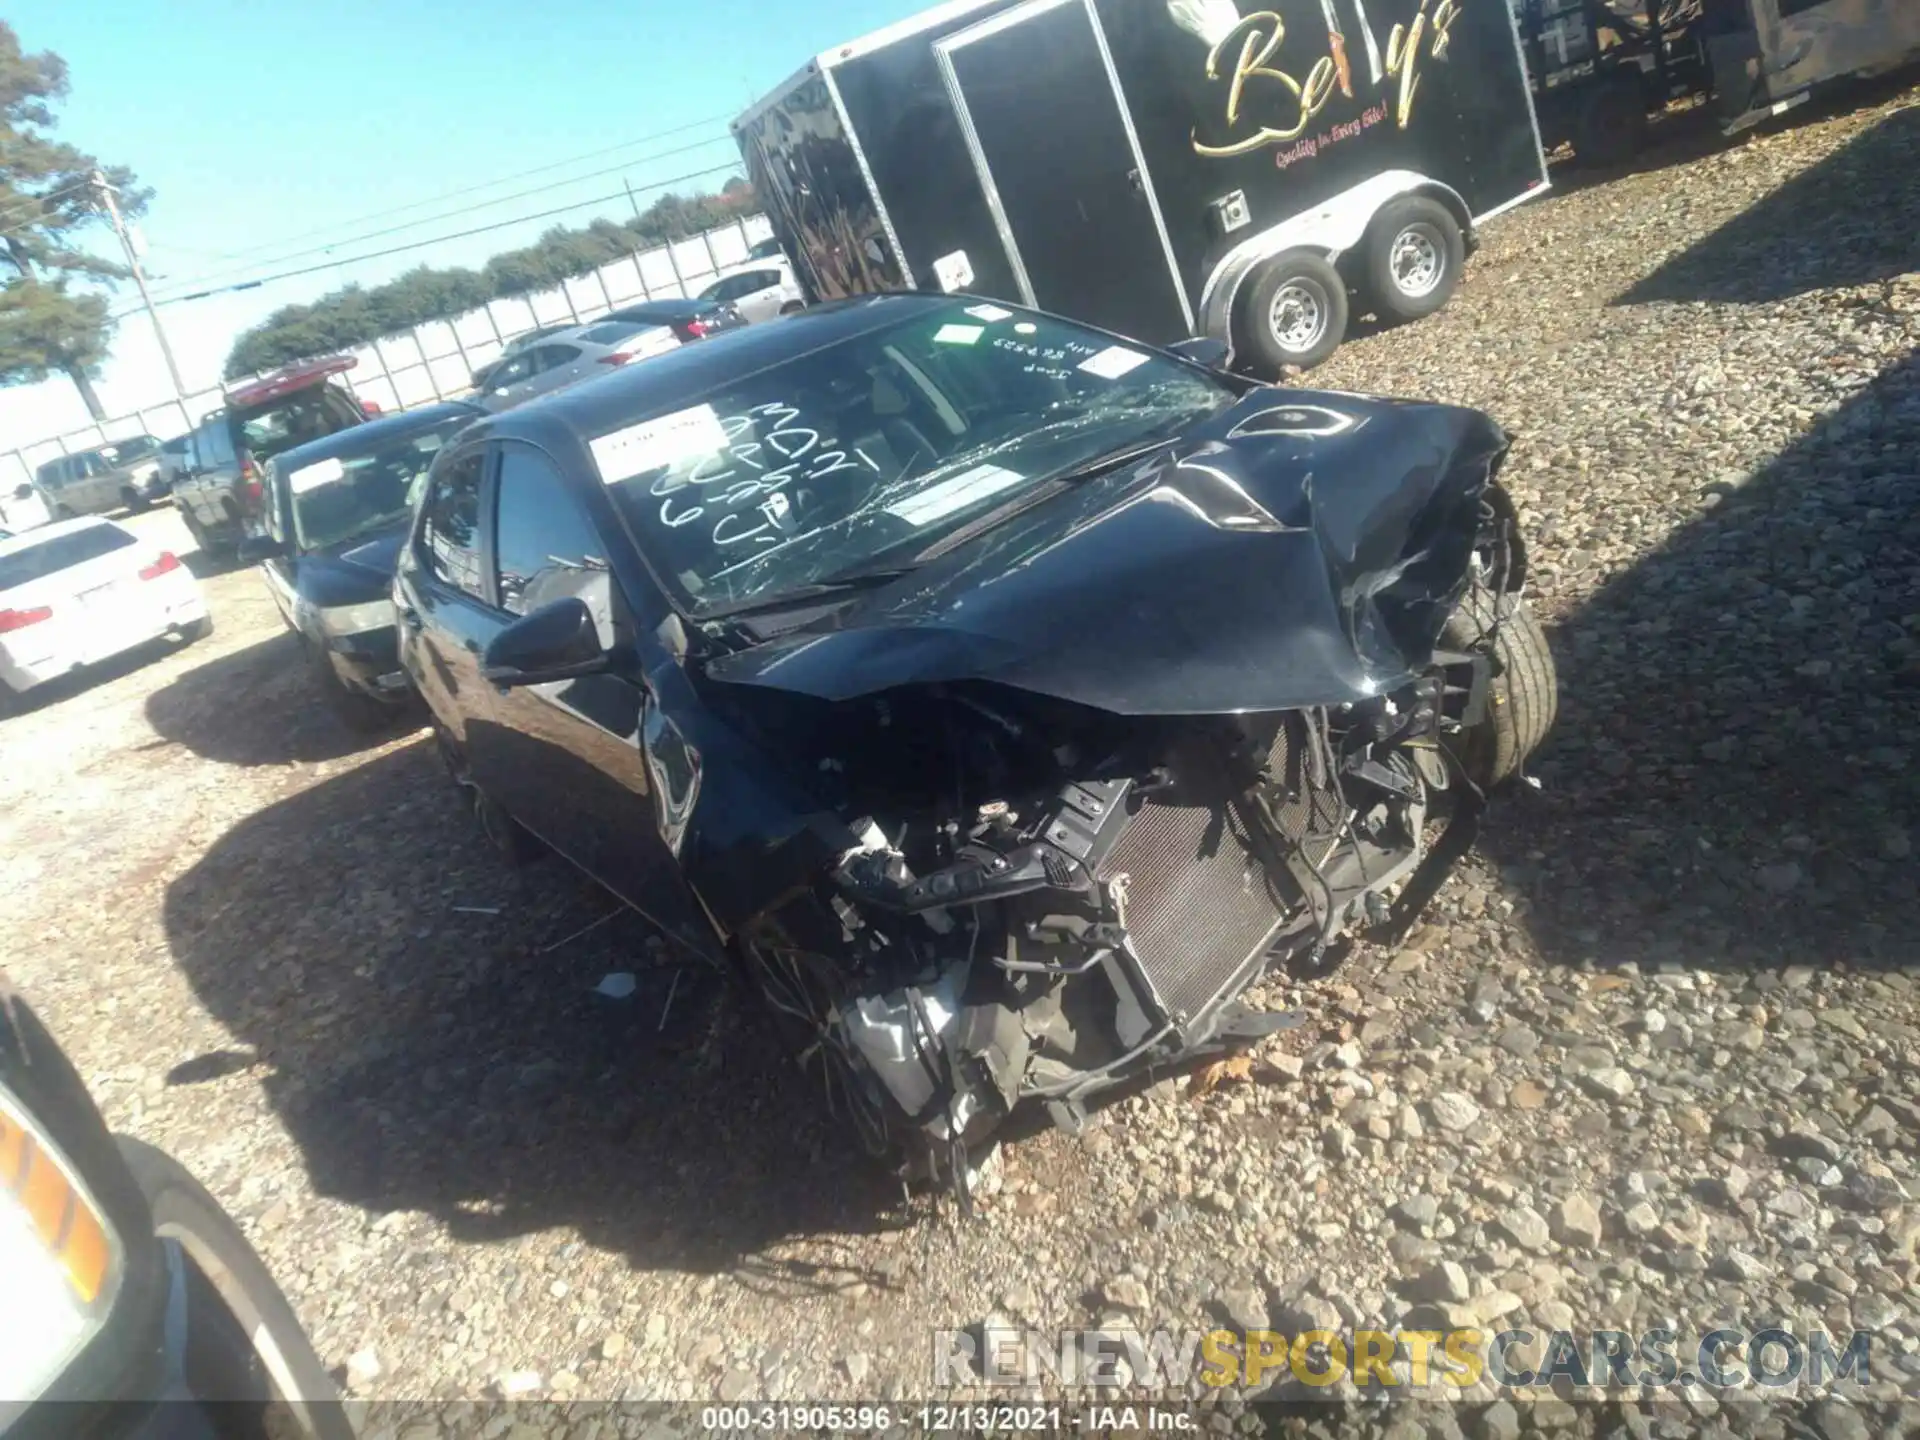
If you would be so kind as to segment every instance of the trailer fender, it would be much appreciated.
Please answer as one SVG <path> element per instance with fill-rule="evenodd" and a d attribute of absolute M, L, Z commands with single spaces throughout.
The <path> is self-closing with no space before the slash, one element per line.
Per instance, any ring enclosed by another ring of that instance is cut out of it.
<path fill-rule="evenodd" d="M 1200 310 L 1202 332 L 1233 343 L 1232 316 L 1240 287 L 1260 262 L 1286 251 L 1298 249 L 1318 251 L 1338 266 L 1343 254 L 1361 242 L 1380 207 L 1405 194 L 1427 194 L 1447 205 L 1469 237 L 1473 230 L 1471 211 L 1455 189 L 1424 174 L 1408 170 L 1388 170 L 1375 175 L 1311 209 L 1240 242 L 1216 264 L 1202 292 Z"/>

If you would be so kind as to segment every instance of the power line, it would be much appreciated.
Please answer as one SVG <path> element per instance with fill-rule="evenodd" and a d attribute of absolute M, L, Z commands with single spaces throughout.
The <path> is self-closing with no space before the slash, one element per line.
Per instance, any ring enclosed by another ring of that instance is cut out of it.
<path fill-rule="evenodd" d="M 190 294 L 157 298 L 155 304 L 178 303 L 256 288 L 279 281 L 404 253 L 594 206 L 604 205 L 627 198 L 629 192 L 624 190 L 614 194 L 496 222 L 454 233 L 412 242 L 357 256 L 334 260 Z M 674 177 L 640 188 L 644 191 L 658 189 L 739 169 L 737 164 L 726 164 Z"/>
<path fill-rule="evenodd" d="M 670 138 L 708 125 L 726 123 L 732 116 L 723 113 L 598 149 L 427 197 L 398 206 L 367 213 L 338 222 L 339 229 L 399 214 L 581 162 L 594 159 L 636 146 Z M 298 236 L 269 241 L 222 254 L 222 258 L 235 260 L 310 238 L 311 232 Z M 642 157 L 625 163 L 638 164 L 655 157 Z M 262 264 L 279 263 L 270 259 Z"/>
<path fill-rule="evenodd" d="M 622 164 L 543 184 L 381 229 L 290 252 L 231 269 L 218 269 L 185 279 L 165 281 L 166 287 L 175 291 L 212 282 L 235 278 L 244 273 L 331 251 L 510 202 L 586 180 L 620 172 L 632 166 L 685 154 L 720 143 L 730 143 L 731 136 L 719 136 L 631 160 Z"/>
<path fill-rule="evenodd" d="M 16 203 L 5 207 L 10 210 L 17 209 L 20 214 L 30 214 L 37 205 L 44 217 L 47 202 L 77 191 L 87 190 L 91 182 L 87 180 L 80 180 L 38 196 L 23 195 L 16 197 Z M 0 234 L 12 234 L 32 227 L 28 225 L 0 228 Z M 26 205 L 18 205 L 17 201 L 26 201 Z"/>

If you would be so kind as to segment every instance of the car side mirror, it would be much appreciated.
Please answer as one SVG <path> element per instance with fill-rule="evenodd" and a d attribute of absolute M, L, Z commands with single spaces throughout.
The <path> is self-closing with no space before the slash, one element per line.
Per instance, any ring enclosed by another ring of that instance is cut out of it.
<path fill-rule="evenodd" d="M 612 658 L 603 646 L 590 608 L 576 596 L 555 601 L 517 620 L 498 633 L 488 645 L 483 656 L 483 674 L 488 681 L 504 689 L 580 677 L 608 670 Z"/>
<path fill-rule="evenodd" d="M 283 542 L 268 534 L 246 536 L 237 547 L 236 557 L 241 564 L 250 565 L 281 557 L 287 553 L 287 548 Z"/>
<path fill-rule="evenodd" d="M 1171 353 L 1199 365 L 1215 369 L 1224 367 L 1230 356 L 1230 348 L 1226 342 L 1211 336 L 1202 336 L 1179 341 L 1165 347 Z"/>
<path fill-rule="evenodd" d="M 30 484 L 23 483 L 16 487 L 12 494 L 12 499 L 20 501 L 32 500 L 34 492 Z"/>

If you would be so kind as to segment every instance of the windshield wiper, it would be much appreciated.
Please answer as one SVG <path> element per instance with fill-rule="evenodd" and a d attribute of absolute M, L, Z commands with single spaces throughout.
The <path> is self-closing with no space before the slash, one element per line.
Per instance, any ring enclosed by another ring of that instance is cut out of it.
<path fill-rule="evenodd" d="M 1136 441 L 1038 478 L 1031 486 L 918 552 L 912 558 L 914 564 L 924 564 L 941 558 L 1025 510 L 1045 501 L 1068 487 L 1114 472 L 1164 449 L 1171 441 L 1171 435 L 1148 441 Z"/>
<path fill-rule="evenodd" d="M 910 574 L 916 566 L 905 564 L 849 570 L 788 589 L 768 598 L 730 607 L 714 612 L 713 618 L 722 619 L 790 608 L 810 601 L 878 587 Z"/>

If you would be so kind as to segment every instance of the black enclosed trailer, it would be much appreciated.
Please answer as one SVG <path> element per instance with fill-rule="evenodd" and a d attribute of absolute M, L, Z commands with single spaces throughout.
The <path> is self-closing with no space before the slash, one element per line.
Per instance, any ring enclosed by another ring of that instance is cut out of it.
<path fill-rule="evenodd" d="M 1543 135 L 1549 148 L 1568 140 L 1578 160 L 1606 166 L 1631 158 L 1646 137 L 1649 116 L 1680 100 L 1712 100 L 1721 130 L 1731 134 L 1795 107 L 1833 83 L 1893 69 L 1920 57 L 1920 0 L 1513 0 Z"/>
<path fill-rule="evenodd" d="M 959 290 L 1057 311 L 1151 342 L 1215 335 L 1256 369 L 1317 363 L 1340 342 L 1350 304 L 1393 320 L 1431 314 L 1451 296 L 1478 223 L 1546 189 L 1546 168 L 1509 0 L 1177 0 L 957 0 L 820 55 L 734 124 L 760 199 L 815 299 L 890 288 Z"/>

